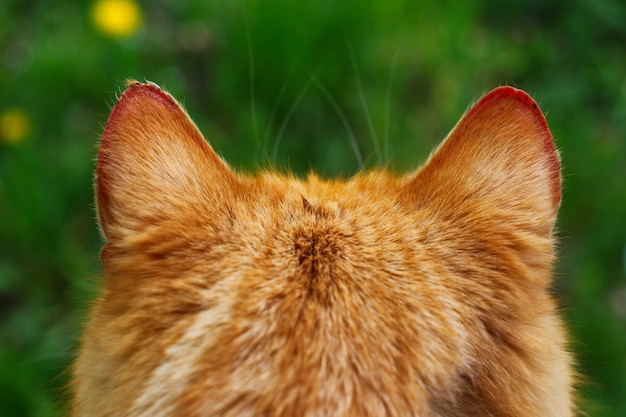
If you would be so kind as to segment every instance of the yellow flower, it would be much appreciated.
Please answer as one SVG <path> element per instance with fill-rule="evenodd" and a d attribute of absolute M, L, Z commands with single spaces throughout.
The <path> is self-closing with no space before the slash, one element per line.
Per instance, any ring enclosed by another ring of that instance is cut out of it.
<path fill-rule="evenodd" d="M 31 125 L 29 118 L 21 109 L 9 109 L 0 114 L 0 140 L 5 143 L 10 144 L 15 144 L 24 140 L 30 131 Z"/>
<path fill-rule="evenodd" d="M 119 38 L 128 36 L 132 34 L 138 29 L 141 19 L 141 10 L 137 4 L 132 0 L 98 0 L 94 5 L 92 12 L 92 16 L 93 23 L 99 30 L 108 35 Z"/>

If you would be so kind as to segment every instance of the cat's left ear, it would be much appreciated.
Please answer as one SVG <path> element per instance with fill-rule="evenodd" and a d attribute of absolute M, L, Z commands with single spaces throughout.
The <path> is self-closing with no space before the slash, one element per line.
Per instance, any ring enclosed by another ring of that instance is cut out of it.
<path fill-rule="evenodd" d="M 192 217 L 202 213 L 215 221 L 219 212 L 227 210 L 228 195 L 239 185 L 239 179 L 213 150 L 184 110 L 172 97 L 154 84 L 131 81 L 112 111 L 103 134 L 99 149 L 96 173 L 96 199 L 101 227 L 105 237 L 109 240 L 139 233 L 147 228 L 170 220 L 177 221 L 183 216 Z"/>

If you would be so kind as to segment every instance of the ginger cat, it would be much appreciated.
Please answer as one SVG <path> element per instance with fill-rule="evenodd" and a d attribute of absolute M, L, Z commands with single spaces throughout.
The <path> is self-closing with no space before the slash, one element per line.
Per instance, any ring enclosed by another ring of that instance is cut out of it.
<path fill-rule="evenodd" d="M 566 349 L 567 339 L 550 290 L 554 253 L 553 229 L 561 197 L 560 163 L 546 121 L 536 103 L 525 92 L 502 86 L 485 95 L 460 121 L 423 167 L 402 177 L 383 170 L 360 173 L 348 180 L 325 181 L 312 174 L 305 180 L 265 171 L 254 177 L 237 173 L 218 157 L 179 104 L 155 84 L 131 81 L 112 111 L 101 140 L 96 173 L 96 195 L 100 224 L 107 243 L 101 253 L 105 285 L 93 308 L 74 370 L 72 416 L 487 416 L 560 417 L 573 415 L 571 358 Z"/>

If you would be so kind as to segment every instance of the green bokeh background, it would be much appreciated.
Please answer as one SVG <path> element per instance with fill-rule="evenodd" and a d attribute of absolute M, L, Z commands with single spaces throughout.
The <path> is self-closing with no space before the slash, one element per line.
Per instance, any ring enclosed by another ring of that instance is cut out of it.
<path fill-rule="evenodd" d="M 182 101 L 214 148 L 237 169 L 250 170 L 271 165 L 303 175 L 312 168 L 326 176 L 350 176 L 361 166 L 349 138 L 354 137 L 367 168 L 384 162 L 399 172 L 417 167 L 452 127 L 469 104 L 496 85 L 509 84 L 529 91 L 544 110 L 563 159 L 564 193 L 559 223 L 560 253 L 555 290 L 564 307 L 584 384 L 580 394 L 590 416 L 626 416 L 626 3 L 619 0 L 498 1 L 470 0 L 462 2 L 321 0 L 203 1 L 159 0 L 139 3 L 144 16 L 140 28 L 128 38 L 114 39 L 93 27 L 90 2 L 0 0 L 0 113 L 17 107 L 31 119 L 31 131 L 19 144 L 0 143 L 0 416 L 53 416 L 62 414 L 67 397 L 68 370 L 88 304 L 98 288 L 100 241 L 92 201 L 92 174 L 98 139 L 110 109 L 128 77 L 157 82 Z"/>

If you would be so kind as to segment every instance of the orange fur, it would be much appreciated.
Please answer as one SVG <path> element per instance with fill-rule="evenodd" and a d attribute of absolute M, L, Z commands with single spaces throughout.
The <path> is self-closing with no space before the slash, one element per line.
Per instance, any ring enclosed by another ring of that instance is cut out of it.
<path fill-rule="evenodd" d="M 176 100 L 153 84 L 131 82 L 111 113 L 101 141 L 96 174 L 96 193 L 101 227 L 107 242 L 103 250 L 104 288 L 93 309 L 74 370 L 73 416 L 556 416 L 573 416 L 571 360 L 566 350 L 566 336 L 550 292 L 554 251 L 553 229 L 561 196 L 559 162 L 545 119 L 534 101 L 522 91 L 503 86 L 487 94 L 463 118 L 422 168 L 401 178 L 383 170 L 359 174 L 349 180 L 325 181 L 312 174 L 305 180 L 264 171 L 255 177 L 235 173 L 216 155 Z"/>

